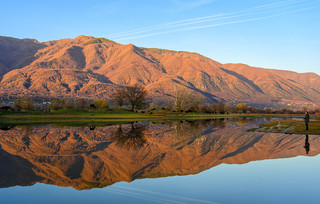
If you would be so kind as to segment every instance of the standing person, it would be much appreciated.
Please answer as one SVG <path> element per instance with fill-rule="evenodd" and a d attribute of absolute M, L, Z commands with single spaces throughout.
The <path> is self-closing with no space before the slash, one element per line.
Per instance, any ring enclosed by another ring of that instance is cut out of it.
<path fill-rule="evenodd" d="M 309 116 L 309 115 L 308 111 L 305 112 L 305 117 L 304 117 L 306 130 L 307 132 L 308 130 Z"/>

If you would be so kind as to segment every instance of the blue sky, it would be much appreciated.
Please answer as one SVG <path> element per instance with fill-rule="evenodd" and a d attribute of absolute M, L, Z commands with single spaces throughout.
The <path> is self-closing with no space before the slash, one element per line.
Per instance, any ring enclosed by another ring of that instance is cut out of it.
<path fill-rule="evenodd" d="M 243 63 L 259 67 L 292 70 L 299 72 L 315 72 L 320 75 L 320 0 L 185 0 L 111 0 L 107 1 L 91 0 L 82 0 L 74 1 L 70 0 L 26 1 L 14 1 L 0 0 L 0 35 L 21 38 L 32 38 L 42 41 L 54 40 L 64 38 L 73 38 L 80 35 L 88 35 L 98 37 L 105 37 L 123 44 L 133 43 L 137 46 L 161 48 L 197 52 L 221 63 Z"/>

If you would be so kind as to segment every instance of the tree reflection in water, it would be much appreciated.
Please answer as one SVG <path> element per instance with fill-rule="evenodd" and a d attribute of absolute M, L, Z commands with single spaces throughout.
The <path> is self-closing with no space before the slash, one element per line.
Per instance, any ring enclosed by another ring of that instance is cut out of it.
<path fill-rule="evenodd" d="M 123 147 L 129 149 L 127 150 L 132 149 L 136 150 L 139 149 L 145 145 L 147 141 L 145 136 L 145 132 L 147 129 L 147 124 L 137 123 L 131 123 L 131 125 L 130 126 L 126 125 L 122 125 L 120 124 L 111 131 L 111 138 L 115 141 L 118 146 Z"/>
<path fill-rule="evenodd" d="M 209 127 L 221 129 L 225 128 L 226 124 L 226 122 L 224 118 L 220 118 L 222 119 L 213 119 L 194 121 L 189 121 L 185 120 L 175 121 L 168 123 L 169 126 L 174 128 L 175 132 L 175 136 L 176 135 L 178 139 L 192 137 L 197 137 L 201 136 L 204 128 Z"/>
<path fill-rule="evenodd" d="M 7 131 L 14 128 L 16 126 L 8 125 L 3 125 L 5 126 L 0 125 L 0 130 Z"/>

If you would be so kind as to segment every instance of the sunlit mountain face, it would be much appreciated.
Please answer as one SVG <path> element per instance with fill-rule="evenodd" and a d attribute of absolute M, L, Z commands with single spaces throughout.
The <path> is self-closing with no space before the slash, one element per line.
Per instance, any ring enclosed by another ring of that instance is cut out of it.
<path fill-rule="evenodd" d="M 179 87 L 191 93 L 200 95 L 204 102 L 210 103 L 221 101 L 236 103 L 243 102 L 257 106 L 292 107 L 316 106 L 320 98 L 320 76 L 314 73 L 301 73 L 252 67 L 242 64 L 223 64 L 196 53 L 152 48 L 137 47 L 131 44 L 123 45 L 107 39 L 88 36 L 80 36 L 74 39 L 63 39 L 54 41 L 40 42 L 29 39 L 19 39 L 0 36 L 0 97 L 19 97 L 27 95 L 49 98 L 78 97 L 89 98 L 109 98 L 115 87 L 137 83 L 144 85 L 152 99 L 158 101 L 165 101 L 171 98 Z"/>
<path fill-rule="evenodd" d="M 243 164 L 251 161 L 294 157 L 300 155 L 314 156 L 320 153 L 319 136 L 294 135 L 273 133 L 246 132 L 246 130 L 274 119 L 259 118 L 244 119 L 224 119 L 197 121 L 173 121 L 166 123 L 139 122 L 101 127 L 55 127 L 50 125 L 42 126 L 34 126 L 2 127 L 0 131 L 0 184 L 2 188 L 19 185 L 28 186 L 38 183 L 52 184 L 60 186 L 71 186 L 78 190 L 95 188 L 107 186 L 122 181 L 128 182 L 141 178 L 153 178 L 180 175 L 196 174 L 224 163 L 231 164 Z"/>

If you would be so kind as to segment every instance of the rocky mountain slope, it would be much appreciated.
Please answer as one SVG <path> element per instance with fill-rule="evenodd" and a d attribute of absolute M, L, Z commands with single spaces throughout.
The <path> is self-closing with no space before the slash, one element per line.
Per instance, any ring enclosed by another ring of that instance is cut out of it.
<path fill-rule="evenodd" d="M 108 98 L 114 87 L 139 83 L 145 85 L 151 96 L 156 100 L 167 100 L 172 96 L 177 88 L 184 88 L 194 93 L 199 93 L 208 101 L 219 101 L 242 102 L 253 104 L 314 105 L 320 100 L 320 76 L 313 73 L 301 74 L 293 72 L 256 68 L 241 64 L 222 64 L 196 53 L 150 48 L 137 47 L 131 44 L 124 45 L 102 38 L 96 38 L 88 36 L 80 36 L 74 39 L 65 39 L 40 43 L 34 40 L 26 39 L 17 39 L 6 37 L 0 37 L 0 96 L 20 96 L 26 94 L 48 97 L 73 97 L 96 98 Z"/>

